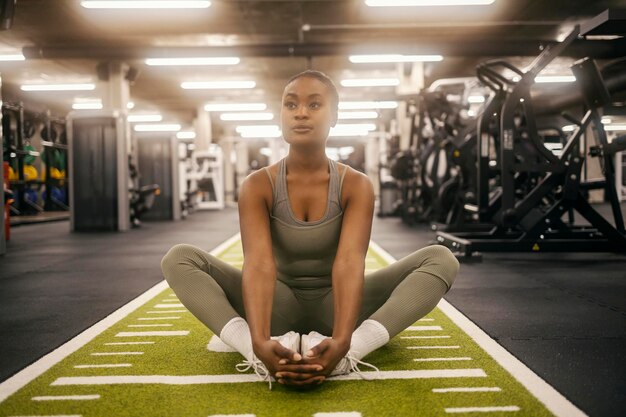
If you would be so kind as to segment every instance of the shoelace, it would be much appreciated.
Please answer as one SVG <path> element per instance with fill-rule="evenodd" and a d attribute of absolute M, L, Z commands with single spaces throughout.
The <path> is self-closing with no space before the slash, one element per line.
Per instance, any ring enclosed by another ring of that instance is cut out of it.
<path fill-rule="evenodd" d="M 263 381 L 268 381 L 270 391 L 272 388 L 272 378 L 270 374 L 263 363 L 255 357 L 251 360 L 245 359 L 240 363 L 235 366 L 237 371 L 243 373 L 249 371 L 251 368 L 257 376 Z"/>
<path fill-rule="evenodd" d="M 366 376 L 363 371 L 359 367 L 359 365 L 365 366 L 371 368 L 376 372 L 380 372 L 379 368 L 369 363 L 363 361 L 359 359 L 354 356 L 357 352 L 350 351 L 346 354 L 345 358 L 348 362 L 349 366 L 349 371 L 356 373 L 362 378 L 366 380 L 372 380 L 372 378 Z"/>

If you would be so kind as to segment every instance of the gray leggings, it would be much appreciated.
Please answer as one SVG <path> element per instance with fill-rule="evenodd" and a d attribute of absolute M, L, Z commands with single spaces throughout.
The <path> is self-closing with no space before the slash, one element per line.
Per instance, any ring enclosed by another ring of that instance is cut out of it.
<path fill-rule="evenodd" d="M 431 311 L 453 284 L 459 268 L 458 261 L 446 247 L 435 245 L 423 248 L 390 265 L 365 276 L 362 306 L 357 325 L 368 319 L 377 320 L 388 330 L 391 338 Z M 169 285 L 189 311 L 218 336 L 228 321 L 236 317 L 245 317 L 242 293 L 242 271 L 206 252 L 191 245 L 181 244 L 173 247 L 162 260 L 162 271 Z M 277 279 L 273 303 L 271 325 L 271 336 L 281 335 L 291 330 L 301 333 L 307 333 L 314 330 L 326 335 L 332 335 L 333 315 L 333 292 L 331 287 L 307 290 L 291 288 Z"/>

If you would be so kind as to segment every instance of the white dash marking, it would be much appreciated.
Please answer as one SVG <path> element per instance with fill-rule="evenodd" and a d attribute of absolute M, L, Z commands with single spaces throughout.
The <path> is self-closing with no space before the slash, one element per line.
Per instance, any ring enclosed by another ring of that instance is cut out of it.
<path fill-rule="evenodd" d="M 57 379 L 50 385 L 55 386 L 86 385 L 140 384 L 190 385 L 197 384 L 266 382 L 261 380 L 254 374 L 227 374 L 223 375 L 193 375 L 179 376 L 157 375 L 139 375 L 105 376 L 63 377 Z M 364 378 L 377 380 L 396 379 L 418 379 L 441 378 L 465 378 L 488 377 L 483 369 L 435 369 L 433 370 L 391 371 L 369 372 L 362 372 L 361 375 L 354 373 L 332 377 L 328 381 L 360 380 Z"/>
<path fill-rule="evenodd" d="M 95 394 L 97 395 L 79 395 L 57 396 L 40 396 L 32 397 L 31 400 L 36 401 L 44 401 L 67 400 L 93 400 L 100 399 L 102 396 Z"/>
<path fill-rule="evenodd" d="M 465 361 L 474 360 L 470 357 L 451 357 L 449 358 L 423 358 L 413 359 L 414 361 L 419 362 L 443 361 Z"/>
<path fill-rule="evenodd" d="M 183 308 L 184 306 L 183 304 L 179 303 L 173 304 L 175 303 L 170 303 L 172 304 L 157 304 L 152 307 L 157 308 L 162 308 L 166 309 L 173 308 Z"/>
<path fill-rule="evenodd" d="M 109 368 L 128 367 L 132 367 L 132 364 L 123 363 L 121 364 L 104 364 L 90 365 L 92 364 L 86 365 L 78 365 L 74 366 L 74 368 L 79 369 L 100 368 Z"/>
<path fill-rule="evenodd" d="M 503 391 L 498 387 L 456 387 L 454 388 L 436 388 L 432 389 L 432 393 L 439 393 L 460 392 L 498 392 Z"/>
<path fill-rule="evenodd" d="M 104 345 L 112 346 L 115 345 L 140 345 L 155 344 L 155 342 L 151 341 L 147 341 L 143 342 L 117 342 L 105 343 Z"/>
<path fill-rule="evenodd" d="M 143 328 L 144 327 L 171 327 L 174 325 L 172 324 L 144 324 L 142 325 L 132 324 L 127 326 L 128 327 L 138 328 L 139 327 Z"/>
<path fill-rule="evenodd" d="M 435 320 L 432 318 L 423 318 L 418 320 L 420 322 L 432 322 Z"/>
<path fill-rule="evenodd" d="M 313 415 L 313 417 L 362 417 L 362 414 L 359 412 L 318 412 Z"/>
<path fill-rule="evenodd" d="M 442 330 L 442 327 L 440 326 L 410 326 L 404 330 L 413 331 L 435 331 Z"/>
<path fill-rule="evenodd" d="M 115 337 L 135 337 L 140 336 L 138 337 L 149 336 L 187 336 L 190 332 L 186 330 L 184 331 L 151 331 L 129 332 L 121 332 L 116 334 Z"/>
<path fill-rule="evenodd" d="M 220 414 L 218 415 L 211 415 L 207 417 L 256 417 L 256 415 L 254 414 Z"/>
<path fill-rule="evenodd" d="M 136 351 L 134 352 L 101 352 L 91 353 L 91 356 L 107 356 L 126 355 L 142 355 L 145 353 Z"/>
<path fill-rule="evenodd" d="M 168 295 L 170 296 L 168 297 L 177 297 L 176 294 L 172 293 Z"/>
<path fill-rule="evenodd" d="M 176 300 L 170 299 L 164 299 L 160 301 L 168 303 L 176 302 L 180 302 L 179 301 L 177 298 Z"/>
<path fill-rule="evenodd" d="M 476 407 L 454 408 L 446 408 L 445 411 L 447 413 L 465 413 L 488 412 L 516 412 L 520 410 L 520 408 L 516 406 L 505 406 L 501 407 Z"/>
<path fill-rule="evenodd" d="M 82 417 L 82 415 L 38 415 L 36 416 L 10 416 L 13 417 Z"/>
<path fill-rule="evenodd" d="M 402 336 L 399 338 L 404 339 L 438 339 L 451 338 L 451 336 L 447 335 L 444 335 L 440 336 Z"/>
<path fill-rule="evenodd" d="M 179 319 L 182 317 L 178 316 L 166 316 L 164 317 L 154 317 L 142 318 L 138 318 L 139 321 L 158 320 L 172 319 L 173 320 Z"/>
<path fill-rule="evenodd" d="M 411 346 L 405 348 L 407 349 L 458 349 L 461 347 L 459 346 L 453 346 L 449 345 L 451 346 Z"/>
<path fill-rule="evenodd" d="M 148 311 L 147 314 L 164 314 L 177 313 L 188 312 L 188 310 L 168 310 L 166 311 Z"/>

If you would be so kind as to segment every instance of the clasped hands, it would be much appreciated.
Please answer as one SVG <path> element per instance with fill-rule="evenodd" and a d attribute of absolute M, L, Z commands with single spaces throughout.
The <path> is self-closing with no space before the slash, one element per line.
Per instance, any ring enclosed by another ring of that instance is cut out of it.
<path fill-rule="evenodd" d="M 258 359 L 263 362 L 272 376 L 281 384 L 304 388 L 322 384 L 349 350 L 349 345 L 328 337 L 307 352 L 297 353 L 283 346 L 275 340 L 266 340 L 255 345 L 254 352 Z"/>

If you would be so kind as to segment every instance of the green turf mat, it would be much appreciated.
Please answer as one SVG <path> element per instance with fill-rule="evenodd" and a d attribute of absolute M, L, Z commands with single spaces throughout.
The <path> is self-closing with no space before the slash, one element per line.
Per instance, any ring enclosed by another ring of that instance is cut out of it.
<path fill-rule="evenodd" d="M 213 335 L 180 304 L 171 290 L 163 285 L 163 291 L 102 332 L 0 403 L 0 416 L 188 416 L 237 415 L 251 417 L 291 416 L 344 417 L 478 415 L 501 416 L 549 416 L 554 415 L 445 314 L 438 308 L 393 339 L 385 346 L 367 357 L 367 361 L 377 366 L 382 372 L 365 374 L 373 380 L 365 381 L 352 375 L 331 380 L 310 391 L 299 391 L 275 384 L 270 392 L 267 382 L 259 382 L 255 375 L 236 373 L 235 366 L 242 359 L 237 353 L 211 351 L 206 348 Z M 240 268 L 242 260 L 241 242 L 236 241 L 218 255 Z M 371 271 L 386 265 L 385 258 L 370 247 L 366 268 Z M 138 335 L 134 332 L 151 332 Z"/>

